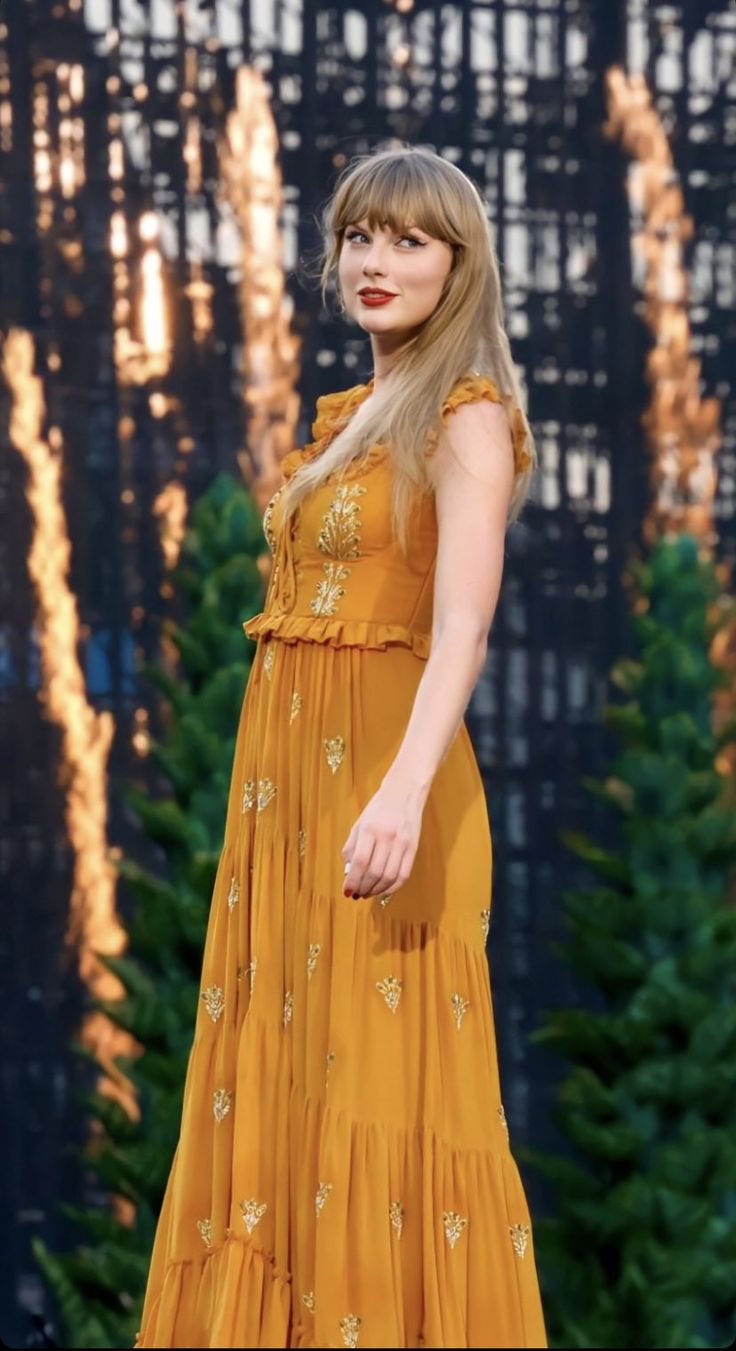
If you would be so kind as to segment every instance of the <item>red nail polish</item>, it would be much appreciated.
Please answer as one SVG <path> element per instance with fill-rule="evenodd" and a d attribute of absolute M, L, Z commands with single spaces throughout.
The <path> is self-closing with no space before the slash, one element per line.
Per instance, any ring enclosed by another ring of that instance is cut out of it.
<path fill-rule="evenodd" d="M 346 889 L 344 891 L 344 895 L 347 897 L 352 897 L 353 893 L 352 890 Z"/>

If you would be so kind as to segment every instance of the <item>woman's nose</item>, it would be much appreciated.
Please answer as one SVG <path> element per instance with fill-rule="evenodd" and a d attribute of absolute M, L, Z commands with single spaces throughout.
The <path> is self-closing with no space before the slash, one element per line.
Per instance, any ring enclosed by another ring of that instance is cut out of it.
<path fill-rule="evenodd" d="M 383 242 L 374 241 L 370 246 L 364 259 L 363 270 L 369 272 L 379 271 L 383 275 L 385 275 L 386 269 L 386 255 L 388 244 Z"/>

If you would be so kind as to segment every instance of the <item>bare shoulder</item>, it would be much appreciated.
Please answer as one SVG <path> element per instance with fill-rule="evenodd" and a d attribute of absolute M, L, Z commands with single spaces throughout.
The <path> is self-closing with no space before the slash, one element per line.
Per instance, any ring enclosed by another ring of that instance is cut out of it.
<path fill-rule="evenodd" d="M 437 495 L 491 489 L 508 504 L 513 487 L 515 471 L 513 446 L 507 414 L 502 403 L 482 398 L 461 405 L 446 415 L 442 431 L 432 452 L 427 459 L 428 475 Z"/>
<path fill-rule="evenodd" d="M 501 584 L 508 513 L 514 482 L 514 460 L 508 423 L 503 405 L 485 398 L 458 406 L 444 421 L 443 431 L 428 462 L 433 484 L 438 535 L 433 604 L 433 637 L 462 630 L 476 635 L 485 644 L 493 618 Z"/>

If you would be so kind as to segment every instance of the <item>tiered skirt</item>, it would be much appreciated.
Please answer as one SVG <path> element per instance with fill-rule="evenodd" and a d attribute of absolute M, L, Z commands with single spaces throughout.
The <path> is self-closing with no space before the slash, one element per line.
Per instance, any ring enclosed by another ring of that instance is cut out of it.
<path fill-rule="evenodd" d="M 483 785 L 466 727 L 462 724 L 431 784 L 411 878 L 389 898 L 347 899 L 343 894 L 343 844 L 399 749 L 425 662 L 402 643 L 370 647 L 261 637 L 244 697 L 234 759 L 225 831 L 205 943 L 198 1013 L 185 1084 L 181 1129 L 155 1238 L 137 1347 L 546 1347 L 530 1219 L 501 1101 L 486 942 L 490 920 L 492 845 Z"/>

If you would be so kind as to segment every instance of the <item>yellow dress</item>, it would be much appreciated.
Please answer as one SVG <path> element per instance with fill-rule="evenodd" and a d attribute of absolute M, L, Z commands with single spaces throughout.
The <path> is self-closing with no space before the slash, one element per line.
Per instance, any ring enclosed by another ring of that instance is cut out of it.
<path fill-rule="evenodd" d="M 500 1092 L 486 942 L 490 920 L 492 843 L 482 779 L 464 722 L 431 783 L 411 878 L 391 897 L 355 900 L 344 897 L 342 844 L 397 753 L 430 646 L 437 523 L 431 494 L 422 498 L 408 562 L 390 537 L 390 456 L 379 442 L 337 482 L 323 484 L 306 498 L 287 529 L 280 530 L 278 490 L 265 511 L 264 531 L 275 556 L 264 610 L 243 625 L 257 646 L 240 716 L 224 836 L 204 948 L 200 998 L 184 1091 L 181 1129 L 156 1233 L 137 1347 L 547 1347 L 529 1213 L 510 1143 Z M 324 447 L 337 426 L 366 396 L 373 382 L 318 399 L 313 442 L 284 458 L 284 478 Z M 502 397 L 489 377 L 469 376 L 458 382 L 443 408 L 477 399 Z M 523 425 L 506 396 L 518 471 L 526 464 Z"/>

